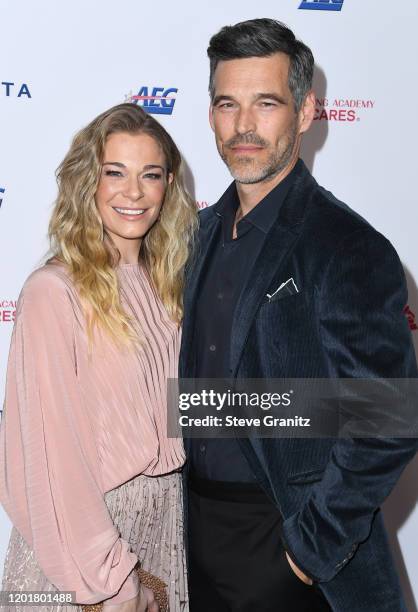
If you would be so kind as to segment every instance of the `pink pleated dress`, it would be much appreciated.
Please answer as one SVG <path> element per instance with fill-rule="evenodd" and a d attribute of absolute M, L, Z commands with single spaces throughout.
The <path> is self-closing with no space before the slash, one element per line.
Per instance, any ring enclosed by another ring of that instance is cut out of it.
<path fill-rule="evenodd" d="M 181 468 L 184 462 L 184 452 L 181 440 L 167 437 L 167 378 L 177 378 L 180 330 L 169 318 L 142 264 L 120 265 L 117 270 L 122 304 L 140 331 L 140 347 L 118 347 L 101 330 L 96 330 L 93 348 L 89 350 L 86 327 L 78 294 L 63 264 L 49 263 L 33 273 L 25 283 L 19 299 L 8 364 L 5 402 L 0 431 L 0 501 L 13 524 L 4 567 L 2 591 L 74 591 L 76 604 L 48 602 L 40 606 L 2 606 L 3 611 L 26 612 L 31 609 L 41 612 L 81 611 L 80 605 L 99 602 L 118 603 L 134 597 L 140 587 L 133 567 L 139 559 L 143 568 L 164 580 L 168 586 L 170 612 L 188 612 L 188 603 L 183 531 Z"/>

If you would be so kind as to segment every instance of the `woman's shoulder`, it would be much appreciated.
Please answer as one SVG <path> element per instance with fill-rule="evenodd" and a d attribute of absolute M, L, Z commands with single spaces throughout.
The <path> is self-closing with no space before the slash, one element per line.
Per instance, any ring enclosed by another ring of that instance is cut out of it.
<path fill-rule="evenodd" d="M 47 301 L 54 298 L 58 299 L 68 297 L 74 293 L 74 286 L 65 265 L 58 261 L 50 260 L 39 268 L 33 271 L 26 280 L 21 291 L 21 298 L 39 301 Z"/>

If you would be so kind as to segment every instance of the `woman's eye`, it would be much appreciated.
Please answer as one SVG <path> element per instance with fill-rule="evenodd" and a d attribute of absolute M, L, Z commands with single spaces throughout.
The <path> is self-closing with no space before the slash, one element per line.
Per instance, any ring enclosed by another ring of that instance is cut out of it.
<path fill-rule="evenodd" d="M 105 172 L 105 176 L 113 176 L 117 177 L 122 176 L 122 173 L 120 171 L 110 170 L 106 170 Z"/>
<path fill-rule="evenodd" d="M 143 174 L 143 178 L 154 180 L 158 180 L 162 178 L 162 174 L 158 173 L 148 173 L 144 175 Z"/>

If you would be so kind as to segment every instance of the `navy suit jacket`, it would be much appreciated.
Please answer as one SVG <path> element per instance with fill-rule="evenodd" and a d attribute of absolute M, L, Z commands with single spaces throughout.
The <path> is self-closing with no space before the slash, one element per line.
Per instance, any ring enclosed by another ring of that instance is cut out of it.
<path fill-rule="evenodd" d="M 237 378 L 417 378 L 416 360 L 407 319 L 403 312 L 407 297 L 403 268 L 391 243 L 358 215 L 317 184 L 302 162 L 298 166 L 296 179 L 265 242 L 239 299 L 234 316 L 231 338 L 230 375 Z M 317 581 L 335 612 L 397 612 L 406 610 L 388 545 L 379 508 L 417 450 L 417 439 L 281 439 L 246 438 L 238 441 L 260 483 L 276 503 L 284 519 L 282 536 L 285 546 L 298 566 Z M 194 378 L 193 333 L 200 333 L 195 327 L 195 305 L 199 295 L 199 283 L 220 222 L 215 206 L 201 211 L 199 236 L 195 255 L 190 263 L 184 301 L 185 307 L 179 377 Z M 266 296 L 292 276 L 300 292 L 270 302 Z"/>

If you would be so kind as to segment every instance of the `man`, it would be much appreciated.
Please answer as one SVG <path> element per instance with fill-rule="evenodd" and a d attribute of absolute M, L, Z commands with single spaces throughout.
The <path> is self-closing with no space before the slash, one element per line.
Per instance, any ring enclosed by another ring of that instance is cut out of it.
<path fill-rule="evenodd" d="M 360 217 L 318 185 L 298 156 L 302 137 L 314 119 L 315 97 L 312 89 L 313 55 L 283 24 L 269 19 L 256 19 L 224 28 L 210 40 L 210 119 L 218 150 L 235 180 L 215 205 L 201 212 L 198 254 L 190 269 L 186 291 L 180 376 L 186 378 L 406 378 L 418 375 L 409 329 L 403 310 L 407 299 L 402 266 L 391 244 Z M 189 480 L 188 530 L 189 534 L 191 612 L 320 612 L 397 612 L 406 610 L 390 553 L 379 508 L 418 446 L 415 439 L 226 439 L 186 440 Z"/>

